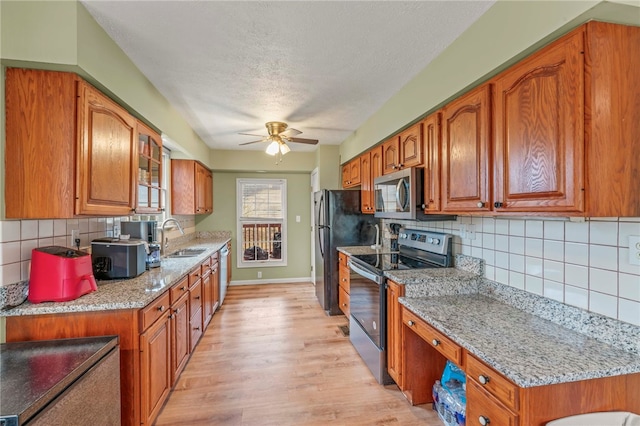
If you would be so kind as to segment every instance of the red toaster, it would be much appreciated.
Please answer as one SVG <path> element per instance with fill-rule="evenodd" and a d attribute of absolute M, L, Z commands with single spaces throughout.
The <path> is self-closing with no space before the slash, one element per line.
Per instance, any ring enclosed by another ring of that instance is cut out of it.
<path fill-rule="evenodd" d="M 39 303 L 49 301 L 57 302 L 74 300 L 83 295 L 97 290 L 97 285 L 93 274 L 91 254 L 84 252 L 60 246 L 50 246 L 33 249 L 32 254 L 30 274 L 28 300 L 33 303 Z"/>

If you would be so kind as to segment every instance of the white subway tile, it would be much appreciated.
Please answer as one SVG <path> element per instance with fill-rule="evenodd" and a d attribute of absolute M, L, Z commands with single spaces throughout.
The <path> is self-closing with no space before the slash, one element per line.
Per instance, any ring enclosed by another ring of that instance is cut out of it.
<path fill-rule="evenodd" d="M 21 223 L 21 240 L 36 239 L 38 238 L 38 220 L 22 220 Z"/>
<path fill-rule="evenodd" d="M 525 234 L 525 222 L 524 220 L 516 219 L 511 219 L 513 220 L 509 220 L 509 235 L 516 236 L 524 236 Z"/>
<path fill-rule="evenodd" d="M 589 286 L 589 268 L 585 266 L 576 265 L 565 263 L 565 284 L 582 288 L 587 289 Z"/>
<path fill-rule="evenodd" d="M 639 302 L 623 299 L 619 299 L 619 310 L 618 319 L 632 324 L 640 327 L 640 304 Z"/>
<path fill-rule="evenodd" d="M 543 261 L 541 258 L 526 256 L 525 259 L 526 274 L 531 276 L 542 277 L 543 275 Z"/>
<path fill-rule="evenodd" d="M 505 235 L 509 235 L 509 220 L 503 219 L 496 219 L 495 224 L 495 233 L 498 234 Z"/>
<path fill-rule="evenodd" d="M 473 246 L 471 249 L 471 256 L 478 258 L 482 258 L 482 253 L 483 249 L 481 247 Z"/>
<path fill-rule="evenodd" d="M 495 249 L 501 251 L 505 251 L 505 252 L 509 251 L 509 241 L 510 237 L 506 235 L 496 235 L 495 238 Z"/>
<path fill-rule="evenodd" d="M 32 250 L 38 247 L 38 240 L 25 240 L 21 242 L 21 261 L 23 261 L 30 260 L 32 255 Z"/>
<path fill-rule="evenodd" d="M 21 252 L 20 249 L 21 245 L 19 241 L 12 242 L 0 243 L 0 265 L 18 262 L 20 261 L 20 256 Z"/>
<path fill-rule="evenodd" d="M 621 222 L 619 225 L 619 236 L 618 245 L 621 247 L 629 247 L 629 239 L 628 241 L 629 236 L 640 236 L 640 223 L 626 222 Z"/>
<path fill-rule="evenodd" d="M 589 293 L 587 289 L 581 288 L 565 285 L 565 303 L 574 306 L 578 307 L 582 309 L 588 309 Z"/>
<path fill-rule="evenodd" d="M 509 273 L 509 286 L 517 288 L 523 290 L 525 289 L 525 275 L 522 273 L 511 271 Z"/>
<path fill-rule="evenodd" d="M 487 265 L 495 265 L 495 250 L 483 249 L 482 253 L 482 257 Z"/>
<path fill-rule="evenodd" d="M 2 286 L 5 286 L 21 281 L 21 275 L 20 262 L 13 263 L 4 265 L 0 265 L 0 275 L 1 281 Z"/>
<path fill-rule="evenodd" d="M 569 263 L 579 265 L 588 266 L 589 262 L 589 247 L 587 244 L 566 242 L 564 246 L 565 250 L 564 258 L 566 263 Z"/>
<path fill-rule="evenodd" d="M 43 247 L 52 246 L 54 241 L 53 237 L 48 237 L 50 238 L 43 238 L 38 240 L 38 247 Z"/>
<path fill-rule="evenodd" d="M 554 240 L 560 240 L 564 241 L 565 238 L 564 233 L 564 221 L 544 221 L 544 238 Z"/>
<path fill-rule="evenodd" d="M 629 248 L 618 248 L 619 258 L 619 272 L 621 272 L 636 275 L 640 275 L 640 265 L 630 264 L 629 261 Z"/>
<path fill-rule="evenodd" d="M 543 222 L 538 220 L 526 220 L 526 236 L 532 238 L 543 238 Z"/>
<path fill-rule="evenodd" d="M 488 249 L 494 249 L 495 247 L 495 234 L 491 233 L 492 234 L 485 234 L 487 233 L 483 234 L 483 242 L 482 244 L 483 248 Z"/>
<path fill-rule="evenodd" d="M 589 291 L 589 310 L 612 318 L 618 318 L 617 313 L 617 298 L 613 296 L 592 291 Z"/>
<path fill-rule="evenodd" d="M 474 240 L 471 240 L 471 245 L 474 247 L 482 247 L 483 243 L 483 233 L 479 232 L 476 232 Z"/>
<path fill-rule="evenodd" d="M 21 272 L 21 280 L 29 280 L 30 278 L 30 271 L 31 261 L 27 260 L 29 261 L 24 261 L 20 262 Z"/>
<path fill-rule="evenodd" d="M 516 254 L 510 254 L 509 257 L 509 269 L 512 271 L 523 273 L 525 272 L 525 267 L 524 256 Z"/>
<path fill-rule="evenodd" d="M 564 282 L 564 263 L 548 260 L 543 260 L 543 269 L 544 267 L 543 275 L 545 280 L 552 280 L 558 282 Z"/>
<path fill-rule="evenodd" d="M 594 268 L 589 268 L 589 290 L 595 291 L 616 296 L 618 293 L 618 272 Z"/>
<path fill-rule="evenodd" d="M 536 277 L 529 275 L 525 275 L 525 287 L 526 291 L 539 295 L 543 295 L 543 282 L 542 278 Z"/>
<path fill-rule="evenodd" d="M 618 239 L 618 222 L 613 222 L 591 221 L 590 223 L 589 240 L 590 244 L 607 245 L 617 245 Z"/>
<path fill-rule="evenodd" d="M 619 273 L 618 277 L 619 289 L 619 297 L 636 301 L 640 301 L 640 276 L 622 273 Z"/>
<path fill-rule="evenodd" d="M 582 243 L 588 243 L 589 239 L 589 222 L 566 222 L 565 225 L 565 241 L 575 242 Z"/>
<path fill-rule="evenodd" d="M 560 302 L 564 302 L 564 285 L 558 282 L 552 281 L 544 278 L 544 290 L 543 295 L 549 298 Z"/>
<path fill-rule="evenodd" d="M 83 233 L 85 233 L 85 234 L 89 232 L 89 219 L 87 219 L 81 218 L 83 219 L 78 219 L 78 224 L 81 235 Z"/>
<path fill-rule="evenodd" d="M 53 220 L 49 219 L 47 220 L 39 220 L 38 223 L 38 238 L 45 238 L 52 237 L 54 234 L 53 224 Z"/>
<path fill-rule="evenodd" d="M 509 251 L 510 253 L 519 254 L 525 254 L 525 239 L 522 237 L 514 236 L 510 236 L 509 239 Z"/>
<path fill-rule="evenodd" d="M 467 245 L 462 245 L 462 254 L 469 256 L 471 256 L 471 246 Z"/>
<path fill-rule="evenodd" d="M 65 247 L 67 247 L 69 246 L 69 242 L 67 237 L 65 236 L 61 236 L 57 237 L 54 237 L 53 241 L 53 245 Z"/>
<path fill-rule="evenodd" d="M 495 270 L 494 266 L 488 265 L 486 265 L 485 268 L 485 277 L 490 280 L 495 280 Z"/>
<path fill-rule="evenodd" d="M 561 262 L 565 261 L 564 260 L 564 242 L 562 241 L 546 240 L 545 238 L 544 243 L 544 258 Z"/>
<path fill-rule="evenodd" d="M 602 269 L 614 270 L 614 271 L 618 269 L 618 247 L 600 245 L 590 244 L 589 252 L 589 266 Z"/>
<path fill-rule="evenodd" d="M 508 253 L 496 252 L 495 257 L 495 266 L 499 268 L 508 269 L 509 269 L 509 255 Z"/>
<path fill-rule="evenodd" d="M 543 240 L 535 238 L 525 238 L 525 254 L 528 256 L 543 257 Z"/>
<path fill-rule="evenodd" d="M 485 233 L 489 233 L 494 234 L 495 232 L 495 219 L 492 217 L 483 217 L 482 220 L 482 232 Z"/>
<path fill-rule="evenodd" d="M 0 242 L 8 242 L 19 241 L 21 236 L 21 221 L 17 220 L 13 220 L 9 221 L 0 221 Z"/>
<path fill-rule="evenodd" d="M 509 271 L 505 269 L 500 268 L 496 268 L 495 271 L 495 281 L 502 284 L 508 285 L 509 279 Z"/>
<path fill-rule="evenodd" d="M 63 219 L 57 219 L 53 221 L 53 231 L 54 231 L 53 235 L 56 236 L 62 236 L 67 235 L 67 221 Z"/>

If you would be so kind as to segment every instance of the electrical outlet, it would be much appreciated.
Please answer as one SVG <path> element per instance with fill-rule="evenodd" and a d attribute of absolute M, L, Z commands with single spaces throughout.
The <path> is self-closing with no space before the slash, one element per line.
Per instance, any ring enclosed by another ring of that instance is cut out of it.
<path fill-rule="evenodd" d="M 80 240 L 80 233 L 79 229 L 73 229 L 72 231 L 71 229 L 70 246 L 71 247 L 77 247 L 76 239 Z"/>
<path fill-rule="evenodd" d="M 475 229 L 475 225 L 471 224 L 468 224 L 466 230 L 466 238 L 470 240 L 475 240 L 476 236 Z"/>
<path fill-rule="evenodd" d="M 257 273 L 257 278 L 262 278 L 262 273 L 263 272 L 259 271 Z"/>
<path fill-rule="evenodd" d="M 466 239 L 467 238 L 466 233 L 467 229 L 467 225 L 465 224 L 460 224 L 460 236 L 462 239 Z"/>
<path fill-rule="evenodd" d="M 629 236 L 629 263 L 632 265 L 640 265 L 640 236 Z"/>

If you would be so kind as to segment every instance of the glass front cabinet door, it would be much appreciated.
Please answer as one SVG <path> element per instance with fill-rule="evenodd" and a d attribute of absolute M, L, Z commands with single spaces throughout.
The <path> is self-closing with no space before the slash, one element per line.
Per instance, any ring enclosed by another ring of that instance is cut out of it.
<path fill-rule="evenodd" d="M 139 160 L 138 171 L 138 197 L 136 213 L 160 213 L 163 209 L 163 204 L 161 187 L 162 181 L 162 141 L 160 135 L 142 123 L 138 121 L 139 149 L 138 156 Z"/>

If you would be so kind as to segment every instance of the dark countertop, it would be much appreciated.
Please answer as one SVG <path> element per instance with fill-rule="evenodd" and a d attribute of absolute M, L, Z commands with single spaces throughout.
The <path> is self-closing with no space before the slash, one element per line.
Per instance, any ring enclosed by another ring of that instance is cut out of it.
<path fill-rule="evenodd" d="M 118 336 L 98 337 L 10 343 L 0 344 L 1 361 L 0 366 L 0 416 L 18 416 L 18 424 L 24 424 L 82 375 L 113 349 L 118 347 Z"/>

